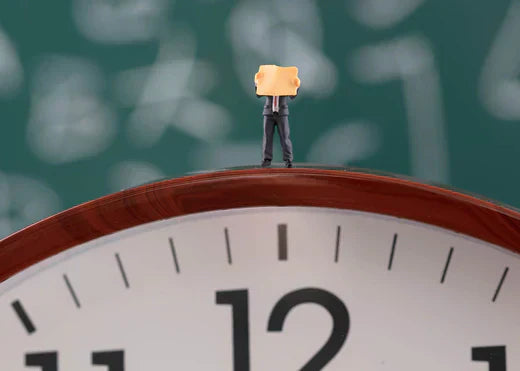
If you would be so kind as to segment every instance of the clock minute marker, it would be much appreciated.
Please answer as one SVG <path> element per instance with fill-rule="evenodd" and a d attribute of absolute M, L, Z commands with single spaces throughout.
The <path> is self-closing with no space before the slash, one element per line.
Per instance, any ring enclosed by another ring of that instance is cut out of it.
<path fill-rule="evenodd" d="M 287 228 L 287 224 L 278 224 L 278 260 L 284 261 L 288 260 L 288 249 Z"/>
<path fill-rule="evenodd" d="M 445 265 L 442 275 L 440 283 L 443 284 L 445 280 L 447 272 L 452 256 L 454 249 L 455 248 L 451 247 Z"/>
<path fill-rule="evenodd" d="M 341 236 L 341 226 L 338 225 L 337 228 L 336 239 L 335 252 L 335 256 L 334 260 L 337 264 L 339 257 L 340 238 Z"/>
<path fill-rule="evenodd" d="M 229 238 L 228 227 L 224 228 L 224 233 L 225 237 L 226 247 L 227 256 L 228 264 L 231 265 L 232 263 L 232 259 L 230 246 L 230 242 Z"/>
<path fill-rule="evenodd" d="M 393 261 L 394 257 L 396 244 L 398 235 L 396 232 L 393 237 L 392 248 L 391 246 L 391 251 L 388 264 L 388 270 L 391 270 L 392 268 Z"/>
<path fill-rule="evenodd" d="M 63 274 L 63 278 L 70 293 L 72 297 L 77 308 L 81 308 L 81 306 L 77 296 L 66 274 Z"/>
<path fill-rule="evenodd" d="M 169 238 L 169 242 L 171 251 L 172 253 L 175 269 L 178 274 L 180 273 L 180 269 L 175 249 L 174 243 L 172 238 Z"/>
<path fill-rule="evenodd" d="M 19 300 L 16 300 L 11 304 L 18 317 L 24 326 L 27 332 L 30 334 L 35 333 L 36 329 L 33 323 Z"/>
<path fill-rule="evenodd" d="M 118 253 L 115 253 L 115 257 L 120 271 L 126 288 L 128 289 L 130 287 L 129 284 L 126 273 L 123 266 L 122 262 Z"/>
<path fill-rule="evenodd" d="M 507 267 L 505 268 L 499 283 L 494 295 L 492 299 L 492 302 L 495 302 L 497 298 L 501 288 L 504 282 L 506 277 L 509 270 L 509 267 Z"/>

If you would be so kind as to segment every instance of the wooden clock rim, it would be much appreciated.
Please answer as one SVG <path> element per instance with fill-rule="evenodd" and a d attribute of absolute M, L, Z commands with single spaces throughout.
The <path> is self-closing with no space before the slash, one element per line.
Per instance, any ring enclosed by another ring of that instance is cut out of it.
<path fill-rule="evenodd" d="M 356 171 L 308 168 L 271 168 L 267 169 L 249 168 L 250 169 L 227 170 L 191 175 L 173 179 L 164 180 L 115 193 L 74 207 L 47 218 L 11 235 L 0 241 L 0 282 L 25 268 L 74 246 L 122 230 L 153 221 L 201 212 L 235 208 L 269 206 L 303 206 L 326 207 L 372 212 L 403 218 L 433 225 L 477 238 L 520 254 L 520 213 L 513 209 L 456 191 L 407 179 Z"/>

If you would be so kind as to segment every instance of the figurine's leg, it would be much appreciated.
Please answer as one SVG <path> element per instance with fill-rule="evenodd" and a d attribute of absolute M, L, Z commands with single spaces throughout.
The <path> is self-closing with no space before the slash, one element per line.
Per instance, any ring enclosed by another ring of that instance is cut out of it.
<path fill-rule="evenodd" d="M 288 116 L 279 116 L 277 122 L 278 120 L 278 132 L 280 139 L 281 146 L 283 151 L 283 160 L 286 162 L 292 162 L 293 156 L 292 143 L 290 137 L 290 130 L 289 125 Z"/>
<path fill-rule="evenodd" d="M 264 120 L 263 124 L 264 128 L 263 145 L 263 161 L 272 161 L 273 153 L 273 138 L 275 122 L 273 116 L 264 116 Z"/>

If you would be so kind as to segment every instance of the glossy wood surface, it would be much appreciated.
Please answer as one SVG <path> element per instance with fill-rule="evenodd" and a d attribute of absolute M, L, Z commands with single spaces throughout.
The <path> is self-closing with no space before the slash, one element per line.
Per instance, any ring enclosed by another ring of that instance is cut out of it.
<path fill-rule="evenodd" d="M 206 211 L 259 206 L 314 206 L 365 211 L 395 216 L 431 224 L 475 237 L 507 248 L 520 254 L 520 214 L 513 210 L 467 195 L 434 186 L 392 177 L 350 171 L 301 168 L 297 169 L 272 169 L 232 170 L 194 175 L 162 181 L 113 194 L 78 206 L 41 221 L 0 241 L 0 281 L 33 264 L 76 245 L 128 228 L 161 219 Z"/>

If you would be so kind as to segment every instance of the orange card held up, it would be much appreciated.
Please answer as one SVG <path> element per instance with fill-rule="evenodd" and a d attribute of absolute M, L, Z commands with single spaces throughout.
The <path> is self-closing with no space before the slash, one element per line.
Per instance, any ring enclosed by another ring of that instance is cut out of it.
<path fill-rule="evenodd" d="M 262 96 L 293 96 L 297 95 L 297 90 L 300 85 L 300 80 L 298 77 L 298 68 L 293 66 L 289 67 L 282 67 L 275 65 L 261 65 L 258 72 L 255 74 L 256 94 Z"/>

